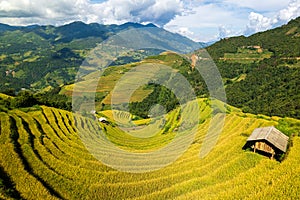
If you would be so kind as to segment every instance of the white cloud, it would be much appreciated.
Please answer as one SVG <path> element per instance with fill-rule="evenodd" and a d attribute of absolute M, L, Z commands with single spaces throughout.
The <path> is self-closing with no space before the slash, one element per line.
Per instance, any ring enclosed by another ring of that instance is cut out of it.
<path fill-rule="evenodd" d="M 299 16 L 300 16 L 300 0 L 292 0 L 288 5 L 286 8 L 280 10 L 275 16 L 271 17 L 267 17 L 261 14 L 253 12 L 251 12 L 248 18 L 249 18 L 249 22 L 246 27 L 245 34 L 248 35 L 261 31 L 263 31 L 282 25 Z"/>
<path fill-rule="evenodd" d="M 277 20 L 280 22 L 285 23 L 292 19 L 296 18 L 296 17 L 300 16 L 300 0 L 292 0 L 288 6 L 287 8 L 281 10 L 277 16 Z"/>
<path fill-rule="evenodd" d="M 218 40 L 220 36 L 219 32 L 219 27 L 227 27 L 225 28 L 231 27 L 231 31 L 230 34 L 238 31 L 238 29 L 243 29 L 247 22 L 247 18 L 240 17 L 236 16 L 235 10 L 228 10 L 221 7 L 216 4 L 202 4 L 192 9 L 190 13 L 186 15 L 177 16 L 167 24 L 163 27 L 170 31 L 177 32 L 182 27 L 186 27 L 195 34 L 191 35 L 185 35 L 197 41 L 207 41 Z M 226 37 L 230 35 L 227 34 Z"/>
<path fill-rule="evenodd" d="M 273 23 L 272 19 L 265 17 L 262 15 L 258 13 L 251 12 L 249 16 L 249 22 L 246 28 L 245 33 L 247 35 L 261 31 L 264 31 L 271 28 Z"/>
<path fill-rule="evenodd" d="M 59 1 L 37 0 L 0 0 L 0 22 L 5 23 L 9 23 L 15 25 L 22 25 L 38 23 L 45 24 L 61 24 L 67 21 L 77 20 L 80 12 L 78 5 L 82 5 L 88 1 L 82 0 L 63 0 Z"/>
<path fill-rule="evenodd" d="M 197 2 L 196 6 L 186 15 L 177 16 L 163 27 L 167 29 L 168 31 L 179 32 L 181 27 L 186 27 L 195 34 L 191 35 L 185 34 L 187 36 L 197 41 L 206 41 L 217 40 L 221 38 L 245 34 L 248 35 L 261 31 L 276 27 L 286 23 L 292 19 L 300 16 L 299 10 L 300 0 L 285 1 L 279 0 L 242 0 L 244 1 L 236 0 L 214 0 L 210 1 L 206 0 L 202 0 Z"/>
<path fill-rule="evenodd" d="M 163 25 L 168 22 L 176 16 L 184 12 L 185 9 L 182 0 L 144 0 L 140 1 L 136 0 L 110 0 L 99 3 L 93 3 L 88 0 L 55 0 L 51 1 L 47 0 L 0 0 L 0 22 L 4 23 L 6 22 L 10 23 L 14 21 L 14 25 L 34 24 L 32 23 L 45 24 L 63 24 L 70 21 L 79 20 L 90 23 L 91 22 L 96 22 L 109 24 L 114 23 L 118 24 L 130 21 L 142 23 L 145 22 L 151 22 L 159 25 Z"/>
<path fill-rule="evenodd" d="M 180 34 L 181 35 L 185 36 L 189 38 L 193 38 L 194 34 L 194 32 L 190 31 L 189 28 L 185 27 L 181 27 L 176 31 L 175 32 Z"/>

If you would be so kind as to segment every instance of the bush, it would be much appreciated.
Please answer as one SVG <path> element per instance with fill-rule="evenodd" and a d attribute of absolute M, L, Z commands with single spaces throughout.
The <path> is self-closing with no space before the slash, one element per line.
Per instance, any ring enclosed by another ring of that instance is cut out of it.
<path fill-rule="evenodd" d="M 37 100 L 36 100 L 31 92 L 27 91 L 21 91 L 16 98 L 14 98 L 11 104 L 11 107 L 15 108 L 26 107 L 30 107 L 37 104 Z"/>

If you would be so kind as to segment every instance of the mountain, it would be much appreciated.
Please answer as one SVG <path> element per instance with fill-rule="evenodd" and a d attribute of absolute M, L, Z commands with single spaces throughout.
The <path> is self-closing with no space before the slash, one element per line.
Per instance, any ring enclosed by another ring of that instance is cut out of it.
<path fill-rule="evenodd" d="M 13 31 L 17 31 L 15 30 L 21 31 L 26 33 L 31 32 L 35 33 L 43 38 L 52 42 L 62 43 L 66 43 L 70 42 L 75 39 L 81 39 L 91 37 L 97 37 L 105 39 L 110 35 L 108 34 L 114 33 L 125 30 L 131 28 L 144 28 L 149 27 L 158 28 L 154 24 L 150 24 L 144 25 L 136 23 L 130 23 L 130 22 L 120 25 L 104 25 L 96 23 L 86 24 L 80 21 L 76 21 L 69 24 L 57 27 L 49 25 L 47 26 L 32 25 L 28 26 L 12 26 L 4 24 L 0 24 L 0 32 Z"/>
<path fill-rule="evenodd" d="M 1 43 L 0 50 L 0 91 L 5 92 L 12 90 L 18 91 L 23 88 L 34 90 L 38 90 L 43 89 L 49 86 L 54 87 L 74 81 L 78 69 L 91 49 L 95 48 L 99 44 L 114 35 L 123 33 L 127 30 L 140 29 L 148 30 L 149 34 L 145 34 L 154 45 L 173 50 L 176 44 L 178 50 L 181 44 L 193 50 L 199 48 L 200 45 L 180 35 L 168 32 L 151 24 L 144 25 L 135 23 L 127 23 L 120 25 L 105 25 L 94 23 L 90 24 L 86 24 L 82 22 L 74 22 L 69 24 L 57 27 L 53 26 L 37 26 L 39 25 L 20 27 L 16 27 L 5 25 L 1 25 L 0 42 Z M 157 54 L 157 49 L 152 51 L 148 49 L 145 55 L 138 51 L 138 60 L 131 55 L 127 55 L 125 60 L 121 58 L 113 64 L 123 64 L 134 61 L 139 61 L 147 56 Z M 168 44 L 161 40 L 166 39 L 166 35 L 169 42 Z M 159 36 L 154 34 L 161 34 Z"/>
<path fill-rule="evenodd" d="M 19 28 L 17 27 L 15 27 L 8 25 L 0 23 L 0 32 L 2 32 L 16 30 Z"/>

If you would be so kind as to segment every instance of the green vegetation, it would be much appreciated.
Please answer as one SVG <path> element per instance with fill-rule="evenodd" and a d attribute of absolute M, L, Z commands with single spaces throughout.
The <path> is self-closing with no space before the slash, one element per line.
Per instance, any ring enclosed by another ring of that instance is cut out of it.
<path fill-rule="evenodd" d="M 276 116 L 300 118 L 299 108 L 300 106 L 300 98 L 298 86 L 300 84 L 299 63 L 300 51 L 299 47 L 300 39 L 299 35 L 300 31 L 299 26 L 300 22 L 300 18 L 298 18 L 279 28 L 259 33 L 246 37 L 242 36 L 232 38 L 224 39 L 207 48 L 208 51 L 215 61 L 220 71 L 225 83 L 226 87 L 227 102 L 231 105 L 242 108 L 244 112 L 250 112 L 256 114 L 261 113 L 271 116 L 278 115 Z"/>
<path fill-rule="evenodd" d="M 58 108 L 71 111 L 72 108 L 70 99 L 64 95 L 59 94 L 61 88 L 58 87 L 46 92 L 34 94 L 32 92 L 28 91 L 23 91 L 19 92 L 17 96 L 14 97 L 3 94 L 0 93 L 0 111 L 6 111 L 11 110 L 17 108 L 21 109 L 22 108 L 26 109 L 27 108 L 34 106 L 39 107 L 39 105 L 44 105 Z"/>
<path fill-rule="evenodd" d="M 166 109 L 167 113 L 174 109 L 179 105 L 179 103 L 175 96 L 170 90 L 165 87 L 157 85 L 152 86 L 154 87 L 153 92 L 141 102 L 134 102 L 129 105 L 130 109 L 130 113 L 139 116 L 143 118 L 147 118 L 149 114 L 150 113 L 148 113 L 153 105 L 158 104 L 162 106 Z"/>
<path fill-rule="evenodd" d="M 291 68 L 287 66 L 280 66 L 276 59 L 269 59 L 261 62 L 252 68 L 243 80 L 229 84 L 226 89 L 226 92 L 229 104 L 242 108 L 245 112 L 249 112 L 257 114 L 262 113 L 271 116 L 288 116 L 296 118 L 300 118 L 299 105 L 300 107 L 300 95 L 298 87 L 300 80 L 300 72 L 298 68 Z"/>

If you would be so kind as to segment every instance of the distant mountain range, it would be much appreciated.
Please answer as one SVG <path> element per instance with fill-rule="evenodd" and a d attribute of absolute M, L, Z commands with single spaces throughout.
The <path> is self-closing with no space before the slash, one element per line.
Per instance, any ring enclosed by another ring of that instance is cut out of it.
<path fill-rule="evenodd" d="M 52 40 L 57 43 L 62 42 L 70 42 L 76 39 L 81 39 L 91 37 L 96 37 L 100 38 L 105 39 L 113 33 L 114 33 L 131 28 L 138 28 L 153 27 L 157 27 L 153 24 L 144 25 L 136 23 L 130 23 L 130 22 L 120 25 L 104 25 L 96 23 L 86 24 L 77 20 L 76 22 L 57 27 L 51 25 L 43 26 L 38 25 L 22 26 L 12 26 L 4 24 L 0 24 L 0 32 L 13 31 L 21 31 L 25 33 L 32 32 L 38 35 L 47 40 Z"/>
<path fill-rule="evenodd" d="M 55 87 L 59 85 L 68 83 L 73 81 L 78 68 L 90 50 L 103 41 L 112 36 L 130 29 L 142 29 L 151 30 L 149 34 L 145 34 L 143 40 L 147 42 L 147 36 L 155 48 L 156 46 L 171 50 L 182 49 L 181 47 L 188 47 L 189 51 L 195 50 L 204 47 L 204 44 L 197 43 L 181 35 L 169 32 L 152 24 L 143 25 L 136 23 L 127 23 L 120 25 L 105 25 L 94 23 L 90 24 L 86 24 L 82 22 L 74 22 L 69 24 L 57 27 L 53 26 L 41 26 L 37 25 L 27 26 L 11 26 L 0 23 L 0 59 L 1 63 L 0 74 L 0 91 L 11 90 L 19 90 L 23 88 L 41 89 L 50 86 Z M 157 54 L 157 51 L 147 51 L 146 55 L 138 54 L 139 59 L 126 58 L 126 62 L 131 62 L 141 60 L 147 56 Z M 124 64 L 121 61 L 116 64 Z"/>
<path fill-rule="evenodd" d="M 57 27 L 51 25 L 43 26 L 39 25 L 21 26 L 12 26 L 5 24 L 0 23 L 0 33 L 8 31 L 15 31 L 17 30 L 25 32 L 33 32 L 42 37 L 46 39 L 53 39 L 57 42 L 69 42 L 75 39 L 81 39 L 91 37 L 99 37 L 105 39 L 113 33 L 115 33 L 131 28 L 158 28 L 157 26 L 151 23 L 145 25 L 137 23 L 129 22 L 119 25 L 111 24 L 113 25 L 106 25 L 95 23 L 87 24 L 80 21 L 76 21 L 69 24 Z M 199 42 L 201 47 L 207 47 L 215 42 Z M 57 38 L 62 35 L 62 38 Z"/>
<path fill-rule="evenodd" d="M 5 24 L 0 24 L 0 33 L 11 31 L 21 31 L 25 33 L 32 32 L 43 38 L 47 40 L 52 40 L 56 43 L 65 43 L 73 41 L 71 40 L 82 39 L 92 37 L 98 37 L 96 38 L 106 39 L 113 34 L 122 31 L 132 28 L 160 28 L 155 25 L 151 23 L 145 25 L 137 23 L 129 22 L 119 25 L 111 24 L 113 25 L 105 25 L 96 23 L 86 24 L 80 21 L 76 21 L 62 26 L 57 27 L 52 25 L 41 25 L 19 26 L 12 26 Z M 210 45 L 215 42 L 199 42 L 201 47 L 205 47 Z"/>

